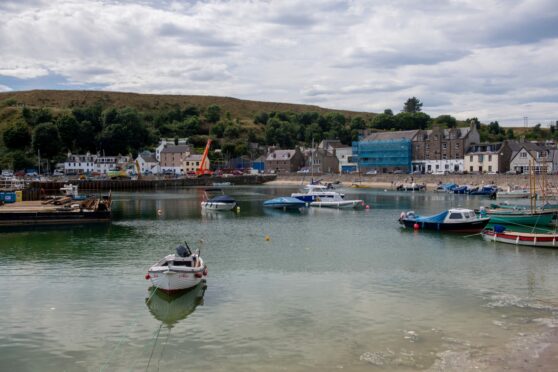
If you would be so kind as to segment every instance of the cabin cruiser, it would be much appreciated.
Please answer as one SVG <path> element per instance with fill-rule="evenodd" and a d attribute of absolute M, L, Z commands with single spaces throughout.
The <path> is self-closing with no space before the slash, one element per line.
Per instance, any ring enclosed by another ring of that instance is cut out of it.
<path fill-rule="evenodd" d="M 290 197 L 296 198 L 305 202 L 312 203 L 310 202 L 316 201 L 317 198 L 321 199 L 328 198 L 332 198 L 336 195 L 338 195 L 342 198 L 344 198 L 344 194 L 333 191 L 326 186 L 322 185 L 315 185 L 311 184 L 304 187 L 305 192 L 299 193 L 292 193 Z"/>
<path fill-rule="evenodd" d="M 431 216 L 418 216 L 414 211 L 402 212 L 398 221 L 407 228 L 422 229 L 426 229 L 440 231 L 465 232 L 480 232 L 489 222 L 491 218 L 477 216 L 474 210 L 461 208 L 453 208 Z"/>
<path fill-rule="evenodd" d="M 204 193 L 204 199 L 201 203 L 202 209 L 209 210 L 219 211 L 232 210 L 237 206 L 236 200 L 229 196 L 224 194 L 222 190 L 217 188 L 218 189 L 206 189 Z M 219 192 L 222 194 L 211 198 L 209 196 L 211 192 Z"/>

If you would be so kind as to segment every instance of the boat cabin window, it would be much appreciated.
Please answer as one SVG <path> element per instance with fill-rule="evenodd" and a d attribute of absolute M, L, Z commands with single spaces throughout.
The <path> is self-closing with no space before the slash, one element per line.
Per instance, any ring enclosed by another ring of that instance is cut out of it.
<path fill-rule="evenodd" d="M 475 212 L 471 211 L 470 213 L 469 211 L 469 217 L 472 218 L 476 218 L 476 216 Z"/>
<path fill-rule="evenodd" d="M 190 261 L 174 261 L 173 264 L 175 266 L 181 266 L 192 267 L 192 262 Z"/>
<path fill-rule="evenodd" d="M 451 213 L 449 217 L 449 219 L 463 219 L 463 217 L 461 213 Z"/>

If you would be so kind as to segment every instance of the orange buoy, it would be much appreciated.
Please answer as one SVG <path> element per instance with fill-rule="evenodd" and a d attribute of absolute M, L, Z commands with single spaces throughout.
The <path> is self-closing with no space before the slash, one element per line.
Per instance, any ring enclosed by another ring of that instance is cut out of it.
<path fill-rule="evenodd" d="M 416 222 L 413 226 L 414 229 L 417 230 L 420 228 L 419 224 L 417 223 Z"/>

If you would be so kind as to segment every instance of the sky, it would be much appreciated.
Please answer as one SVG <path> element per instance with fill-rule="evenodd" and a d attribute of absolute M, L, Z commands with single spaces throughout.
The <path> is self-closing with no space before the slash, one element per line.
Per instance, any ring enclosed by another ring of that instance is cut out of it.
<path fill-rule="evenodd" d="M 382 113 L 387 107 L 397 113 L 409 97 L 418 97 L 423 103 L 423 111 L 433 117 L 447 113 L 461 120 L 475 116 L 485 123 L 497 120 L 502 125 L 547 124 L 558 120 L 558 1 L 554 0 L 353 0 L 181 1 L 159 0 L 0 0 L 0 91 L 40 89 L 86 89 L 148 93 L 226 96 L 252 100 L 310 104 L 329 108 Z"/>

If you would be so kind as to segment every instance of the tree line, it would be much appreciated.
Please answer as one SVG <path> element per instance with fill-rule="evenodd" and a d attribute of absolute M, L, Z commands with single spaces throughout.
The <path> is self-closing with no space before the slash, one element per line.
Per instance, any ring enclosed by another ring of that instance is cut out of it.
<path fill-rule="evenodd" d="M 211 105 L 205 108 L 194 106 L 182 107 L 176 106 L 154 109 L 139 110 L 133 107 L 106 107 L 102 102 L 64 110 L 42 107 L 38 108 L 22 107 L 18 119 L 7 126 L 1 135 L 6 149 L 0 149 L 0 162 L 2 167 L 12 166 L 16 169 L 34 166 L 37 153 L 53 162 L 63 161 L 68 151 L 74 153 L 101 152 L 107 155 L 128 154 L 136 155 L 140 151 L 154 148 L 161 137 L 168 138 L 189 138 L 195 147 L 203 147 L 209 136 L 215 139 L 213 148 L 220 148 L 227 158 L 249 154 L 260 155 L 250 144 L 278 146 L 282 148 L 292 148 L 297 145 L 309 145 L 313 142 L 318 143 L 324 139 L 337 139 L 347 146 L 358 140 L 365 130 L 401 130 L 426 129 L 436 125 L 447 128 L 457 127 L 458 121 L 450 115 L 443 115 L 433 118 L 422 112 L 422 103 L 416 96 L 405 101 L 402 111 L 396 114 L 390 109 L 369 119 L 357 115 L 351 116 L 336 112 L 323 113 L 313 112 L 259 112 L 252 118 L 233 118 L 229 112 L 222 113 L 222 109 L 217 105 Z M 501 128 L 497 121 L 483 126 L 476 118 L 466 119 L 478 126 L 483 141 L 495 141 L 514 138 L 514 130 Z M 545 137 L 540 125 L 528 133 L 528 139 Z M 553 135 L 556 128 L 551 128 Z"/>

